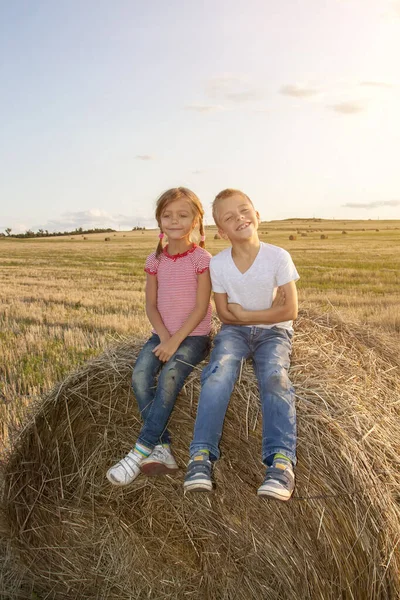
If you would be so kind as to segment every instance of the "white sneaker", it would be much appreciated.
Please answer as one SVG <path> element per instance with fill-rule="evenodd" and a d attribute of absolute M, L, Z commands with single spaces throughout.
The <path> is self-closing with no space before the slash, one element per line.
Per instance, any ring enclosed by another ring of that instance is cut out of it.
<path fill-rule="evenodd" d="M 178 466 L 169 448 L 161 445 L 156 445 L 149 457 L 143 460 L 141 464 L 141 469 L 143 473 L 149 476 L 161 475 L 166 474 L 170 474 L 178 470 Z"/>
<path fill-rule="evenodd" d="M 130 484 L 137 478 L 141 471 L 141 466 L 143 459 L 132 451 L 130 451 L 126 456 L 108 470 L 106 476 L 110 483 L 117 486 L 124 486 Z"/>

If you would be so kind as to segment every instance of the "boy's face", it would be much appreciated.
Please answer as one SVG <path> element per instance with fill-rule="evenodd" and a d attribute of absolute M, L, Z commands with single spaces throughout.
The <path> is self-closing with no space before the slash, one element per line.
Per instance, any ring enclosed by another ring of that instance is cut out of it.
<path fill-rule="evenodd" d="M 217 222 L 219 232 L 221 236 L 229 239 L 232 243 L 236 242 L 245 241 L 256 235 L 260 219 L 259 213 L 255 209 L 251 202 L 242 195 L 234 195 L 227 198 L 220 200 L 216 208 Z"/>

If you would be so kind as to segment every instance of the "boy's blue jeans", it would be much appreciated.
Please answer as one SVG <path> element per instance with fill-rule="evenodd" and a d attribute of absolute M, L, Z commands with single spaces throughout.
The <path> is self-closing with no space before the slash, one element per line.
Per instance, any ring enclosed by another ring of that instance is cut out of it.
<path fill-rule="evenodd" d="M 132 386 L 144 423 L 137 441 L 150 448 L 161 443 L 170 443 L 170 436 L 166 427 L 177 397 L 186 379 L 196 365 L 207 357 L 210 341 L 208 336 L 188 336 L 181 344 L 176 352 L 168 362 L 164 363 L 151 351 L 161 342 L 158 334 L 153 334 L 143 347 L 138 356 L 132 375 Z M 156 380 L 159 373 L 158 382 Z"/>
<path fill-rule="evenodd" d="M 269 329 L 252 326 L 223 325 L 215 340 L 209 363 L 202 372 L 201 379 L 202 386 L 199 401 L 193 440 L 190 447 L 190 455 L 201 449 L 209 449 L 211 459 L 219 459 L 219 444 L 222 433 L 224 419 L 234 385 L 239 373 L 242 359 L 252 358 L 259 386 L 263 419 L 262 432 L 262 459 L 265 464 L 270 465 L 274 454 L 279 452 L 287 456 L 295 465 L 296 459 L 296 417 L 294 391 L 288 376 L 290 361 L 292 333 L 282 328 L 274 327 Z"/>

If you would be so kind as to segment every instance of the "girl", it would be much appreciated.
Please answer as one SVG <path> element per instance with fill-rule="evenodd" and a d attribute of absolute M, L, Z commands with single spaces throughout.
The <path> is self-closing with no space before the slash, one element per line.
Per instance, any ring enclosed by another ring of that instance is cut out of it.
<path fill-rule="evenodd" d="M 205 239 L 203 221 L 204 211 L 198 197 L 188 189 L 180 187 L 167 190 L 157 201 L 155 215 L 160 229 L 158 249 L 148 256 L 145 265 L 146 279 L 146 313 L 153 328 L 151 337 L 142 348 L 135 365 L 132 378 L 132 385 L 144 424 L 134 447 L 126 456 L 108 470 L 107 477 L 113 485 L 124 486 L 134 481 L 141 471 L 148 475 L 164 474 L 175 471 L 178 467 L 170 449 L 170 436 L 166 427 L 177 397 L 188 375 L 198 363 L 206 358 L 209 348 L 209 335 L 211 327 L 211 317 L 209 264 L 211 256 L 204 248 Z M 191 241 L 191 234 L 196 227 L 200 227 L 200 247 Z M 168 239 L 168 244 L 164 249 L 162 242 L 165 235 Z"/>

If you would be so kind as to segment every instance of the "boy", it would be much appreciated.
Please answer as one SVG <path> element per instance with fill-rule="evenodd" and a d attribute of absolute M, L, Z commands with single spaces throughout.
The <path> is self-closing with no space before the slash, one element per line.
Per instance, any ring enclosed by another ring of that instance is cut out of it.
<path fill-rule="evenodd" d="M 202 385 L 193 438 L 190 448 L 191 459 L 188 466 L 184 484 L 185 490 L 212 491 L 211 462 L 219 458 L 219 446 L 226 410 L 243 359 L 252 357 L 260 391 L 263 422 L 262 459 L 267 468 L 264 481 L 257 491 L 258 495 L 285 501 L 291 497 L 294 487 L 293 465 L 296 461 L 296 418 L 293 387 L 288 377 L 293 330 L 291 321 L 297 317 L 297 292 L 295 282 L 299 276 L 288 252 L 276 246 L 260 242 L 257 231 L 261 219 L 251 201 L 242 191 L 227 189 L 218 194 L 213 203 L 213 216 L 221 236 L 230 241 L 232 246 L 212 258 L 210 269 L 217 313 L 223 325 L 215 338 L 211 357 L 201 376 Z"/>

